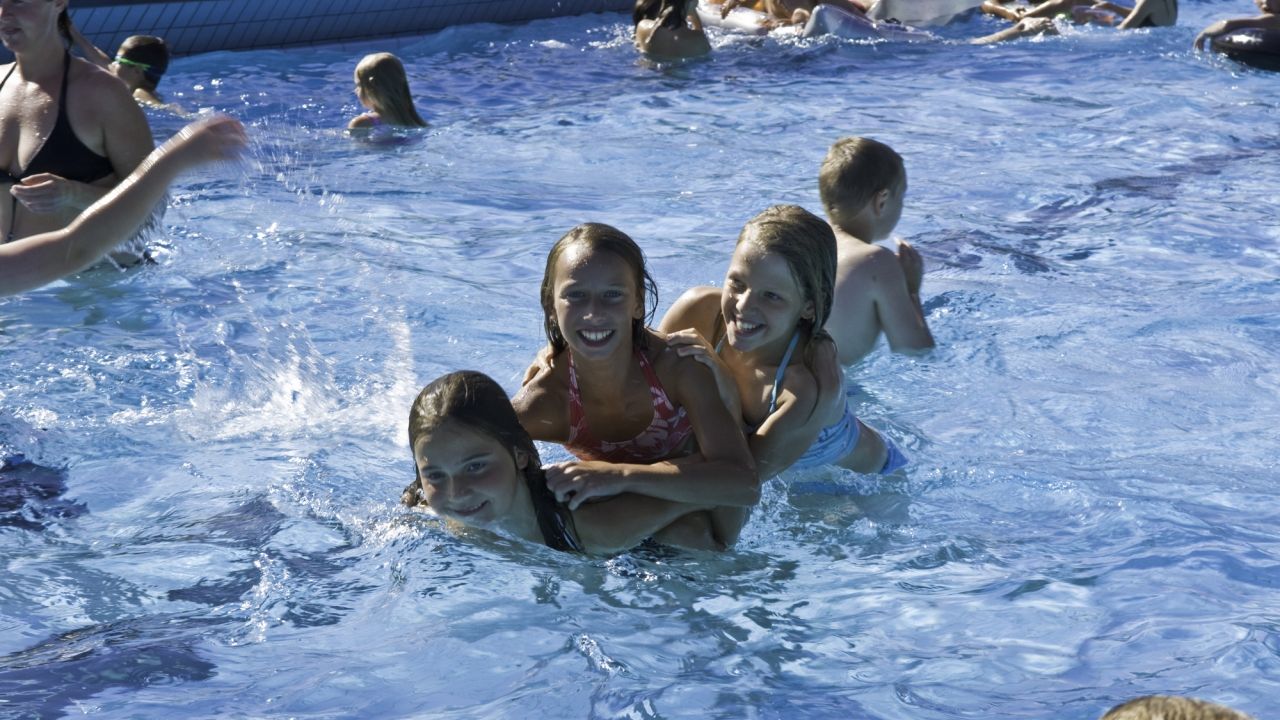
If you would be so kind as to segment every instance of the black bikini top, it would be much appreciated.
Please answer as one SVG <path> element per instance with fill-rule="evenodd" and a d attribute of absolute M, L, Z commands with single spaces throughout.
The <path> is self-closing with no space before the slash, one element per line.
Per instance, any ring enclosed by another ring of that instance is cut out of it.
<path fill-rule="evenodd" d="M 49 173 L 70 180 L 87 183 L 96 181 L 113 173 L 115 169 L 109 159 L 91 150 L 73 132 L 66 109 L 68 77 L 71 60 L 66 54 L 57 116 L 52 130 L 28 165 L 16 175 L 6 170 L 0 170 L 0 183 L 15 183 L 26 177 L 42 173 Z M 15 62 L 0 84 L 1 89 L 17 67 Z"/>
<path fill-rule="evenodd" d="M 585 552 L 577 534 L 572 515 L 566 506 L 556 500 L 555 496 L 546 485 L 545 476 L 540 472 L 528 474 L 526 479 L 538 524 L 546 545 L 556 551 Z"/>

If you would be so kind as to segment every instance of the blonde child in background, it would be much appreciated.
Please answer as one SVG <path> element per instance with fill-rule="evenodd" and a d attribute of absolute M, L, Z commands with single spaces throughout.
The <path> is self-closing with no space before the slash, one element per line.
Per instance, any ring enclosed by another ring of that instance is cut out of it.
<path fill-rule="evenodd" d="M 383 52 L 366 55 L 358 64 L 354 72 L 356 97 L 368 111 L 352 119 L 348 125 L 348 130 L 367 131 L 382 126 L 405 127 L 426 127 L 427 123 L 416 110 L 409 88 L 403 64 L 395 55 Z"/>
<path fill-rule="evenodd" d="M 1187 697 L 1167 696 L 1145 696 L 1124 703 L 1113 708 L 1104 715 L 1100 720 L 1253 720 L 1250 716 L 1222 705 Z"/>
<path fill-rule="evenodd" d="M 885 144 L 867 138 L 849 137 L 833 143 L 818 174 L 821 198 L 837 242 L 838 262 L 835 283 L 835 299 L 825 328 L 836 342 L 841 365 L 852 365 L 871 351 L 882 332 L 895 352 L 928 350 L 935 345 L 923 313 L 920 297 L 923 263 L 918 251 L 899 239 L 897 253 L 873 243 L 888 237 L 901 216 L 907 180 L 902 157 Z"/>

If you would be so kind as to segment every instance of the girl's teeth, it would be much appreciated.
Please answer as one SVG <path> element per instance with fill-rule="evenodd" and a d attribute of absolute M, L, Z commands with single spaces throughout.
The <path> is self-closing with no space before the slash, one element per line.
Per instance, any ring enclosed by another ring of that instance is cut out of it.
<path fill-rule="evenodd" d="M 581 331 L 582 336 L 586 339 L 593 342 L 599 342 L 608 338 L 612 331 Z"/>

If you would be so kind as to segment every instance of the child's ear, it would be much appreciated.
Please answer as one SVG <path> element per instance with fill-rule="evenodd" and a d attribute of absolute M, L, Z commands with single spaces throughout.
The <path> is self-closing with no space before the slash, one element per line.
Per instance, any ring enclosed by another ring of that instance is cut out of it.
<path fill-rule="evenodd" d="M 802 312 L 801 318 L 806 320 L 813 321 L 815 320 L 816 314 L 814 303 L 811 301 L 807 302 Z"/>
<path fill-rule="evenodd" d="M 523 470 L 527 469 L 529 462 L 529 454 L 524 450 L 517 447 L 514 451 L 514 455 L 517 467 L 519 470 Z"/>
<path fill-rule="evenodd" d="M 633 311 L 633 319 L 642 321 L 645 315 L 642 301 L 638 297 Z"/>
<path fill-rule="evenodd" d="M 886 188 L 878 191 L 872 196 L 872 208 L 877 216 L 882 212 L 890 196 L 890 190 Z"/>

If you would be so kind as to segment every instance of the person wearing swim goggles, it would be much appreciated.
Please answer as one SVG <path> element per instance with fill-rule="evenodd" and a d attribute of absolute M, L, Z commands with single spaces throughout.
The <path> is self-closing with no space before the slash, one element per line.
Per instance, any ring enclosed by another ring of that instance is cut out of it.
<path fill-rule="evenodd" d="M 167 70 L 170 60 L 170 52 L 163 38 L 146 35 L 130 36 L 123 41 L 113 59 L 82 34 L 76 26 L 68 21 L 66 26 L 69 36 L 84 58 L 110 72 L 124 83 L 139 103 L 156 107 L 167 107 L 176 111 L 180 115 L 186 114 L 175 106 L 167 104 L 157 91 L 158 84 Z"/>

